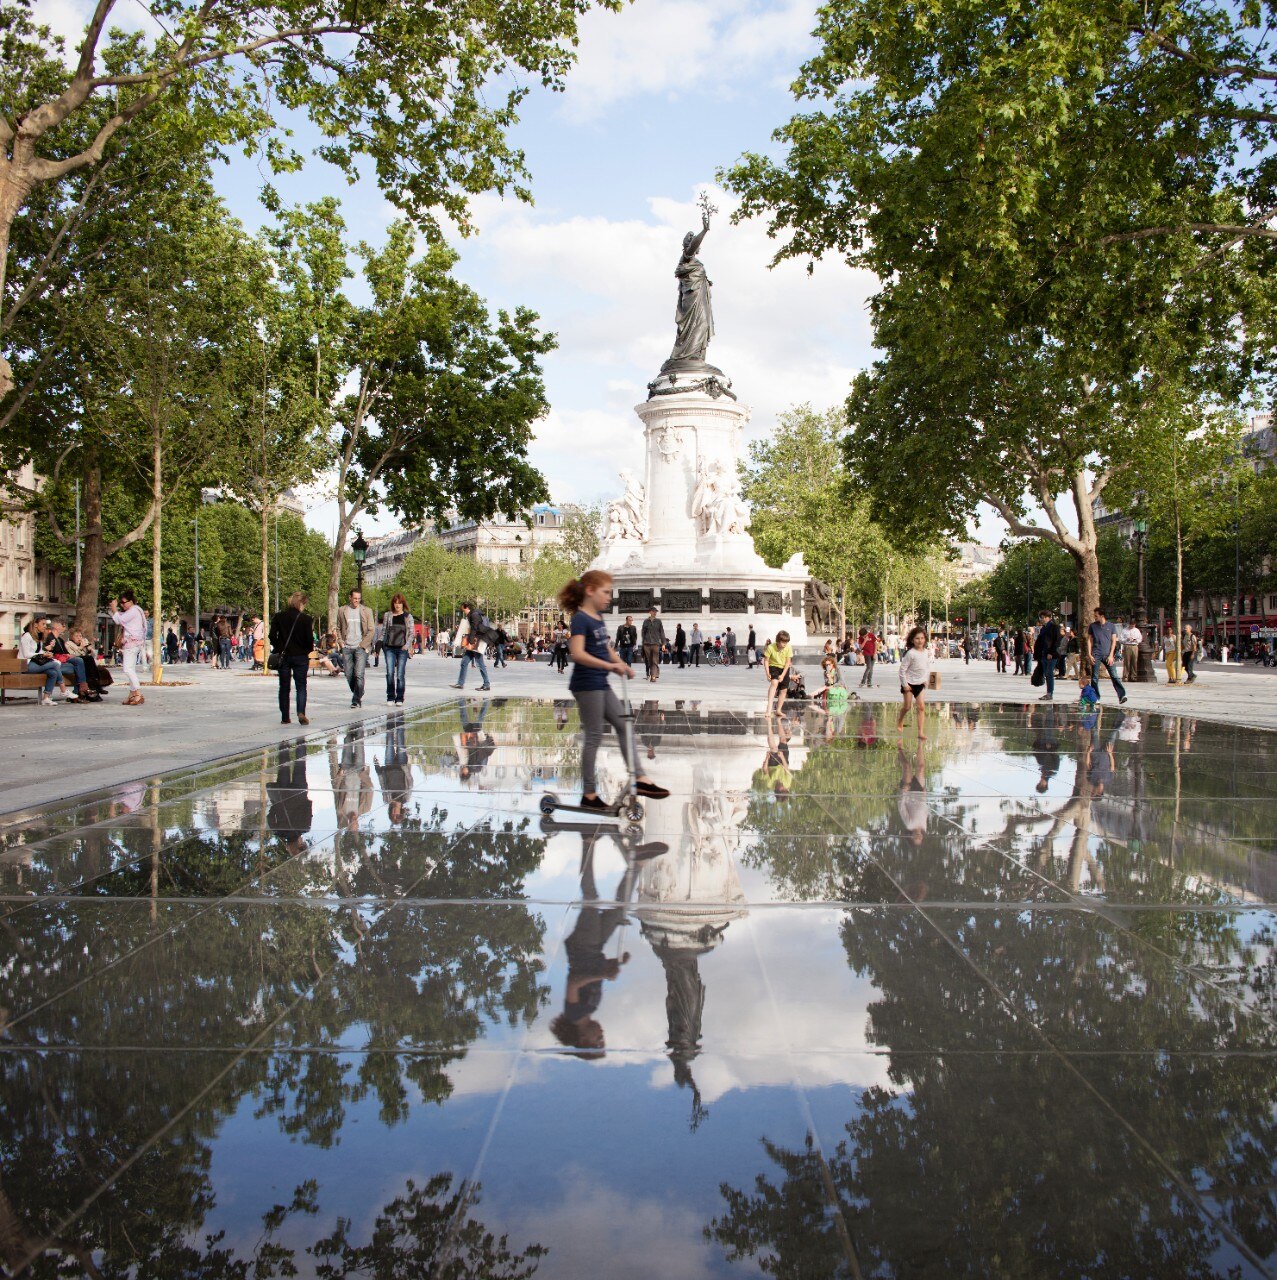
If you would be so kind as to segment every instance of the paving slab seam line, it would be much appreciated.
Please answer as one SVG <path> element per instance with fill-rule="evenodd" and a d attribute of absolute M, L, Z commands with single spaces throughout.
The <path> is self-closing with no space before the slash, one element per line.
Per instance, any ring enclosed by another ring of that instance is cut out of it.
<path fill-rule="evenodd" d="M 51 810 L 41 808 L 37 816 L 54 816 L 96 800 L 108 798 L 113 792 L 137 782 L 161 781 L 188 773 L 192 768 L 201 771 L 254 759 L 263 751 L 277 749 L 278 744 L 269 742 L 255 748 L 249 748 L 222 756 L 208 757 L 190 764 L 122 780 L 107 787 L 87 790 L 67 796 Z M 373 726 L 372 734 L 383 732 L 387 722 L 395 713 L 382 713 L 368 719 L 347 722 L 343 726 L 316 731 L 300 737 L 289 737 L 288 742 L 321 742 L 348 725 Z M 441 695 L 432 702 L 416 706 L 411 711 L 400 713 L 406 721 L 424 719 L 430 711 L 449 706 L 452 700 Z M 25 813 L 31 805 L 0 812 L 0 832 L 18 825 L 26 818 L 15 820 L 13 815 Z"/>

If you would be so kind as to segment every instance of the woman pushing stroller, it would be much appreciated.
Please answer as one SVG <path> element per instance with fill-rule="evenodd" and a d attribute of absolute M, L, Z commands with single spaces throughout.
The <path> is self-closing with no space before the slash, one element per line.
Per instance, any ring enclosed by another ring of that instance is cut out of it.
<path fill-rule="evenodd" d="M 611 607 L 613 584 L 610 574 L 592 569 L 564 586 L 557 597 L 564 609 L 573 612 L 569 629 L 569 652 L 574 665 L 568 688 L 576 701 L 584 737 L 581 765 L 583 794 L 581 809 L 609 812 L 609 805 L 598 795 L 596 761 L 605 722 L 612 725 L 628 768 L 637 770 L 638 762 L 630 758 L 631 745 L 621 704 L 607 681 L 611 672 L 627 680 L 634 677 L 633 669 L 620 659 L 611 642 L 603 613 Z M 640 772 L 635 779 L 636 794 L 651 799 L 663 799 L 671 793 Z"/>

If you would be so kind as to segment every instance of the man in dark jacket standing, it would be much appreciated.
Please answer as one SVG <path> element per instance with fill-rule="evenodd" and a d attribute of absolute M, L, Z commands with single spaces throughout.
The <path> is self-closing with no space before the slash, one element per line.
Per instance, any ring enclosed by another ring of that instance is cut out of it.
<path fill-rule="evenodd" d="M 656 607 L 652 606 L 642 628 L 642 646 L 648 681 L 653 682 L 659 680 L 660 670 L 661 652 L 666 642 L 666 637 L 662 623 L 658 617 Z"/>
<path fill-rule="evenodd" d="M 1044 674 L 1046 690 L 1041 701 L 1053 701 L 1057 647 L 1060 639 L 1060 629 L 1049 610 L 1043 610 L 1040 615 L 1040 622 L 1037 635 L 1033 647 L 1033 659 L 1038 663 Z"/>
<path fill-rule="evenodd" d="M 627 615 L 625 621 L 618 629 L 616 637 L 616 647 L 621 660 L 628 665 L 632 664 L 634 651 L 638 644 L 638 634 L 631 615 Z"/>

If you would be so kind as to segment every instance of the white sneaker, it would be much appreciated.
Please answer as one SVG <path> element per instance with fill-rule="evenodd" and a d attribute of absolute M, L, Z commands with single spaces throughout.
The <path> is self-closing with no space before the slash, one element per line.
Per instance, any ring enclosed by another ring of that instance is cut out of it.
<path fill-rule="evenodd" d="M 44 706 L 49 706 L 53 705 L 52 698 L 48 693 L 41 691 L 39 698 L 39 705 Z"/>
<path fill-rule="evenodd" d="M 66 690 L 64 693 L 64 701 L 78 701 L 78 694 L 72 690 Z"/>

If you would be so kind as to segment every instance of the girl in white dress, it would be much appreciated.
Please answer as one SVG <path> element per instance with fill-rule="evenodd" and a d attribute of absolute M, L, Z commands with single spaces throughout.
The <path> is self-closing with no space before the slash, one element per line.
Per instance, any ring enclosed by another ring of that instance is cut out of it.
<path fill-rule="evenodd" d="M 927 633 L 923 627 L 915 627 L 909 632 L 898 669 L 903 703 L 897 721 L 897 730 L 902 731 L 911 708 L 915 707 L 919 739 L 926 740 L 924 717 L 924 698 L 930 675 L 930 659 Z"/>

